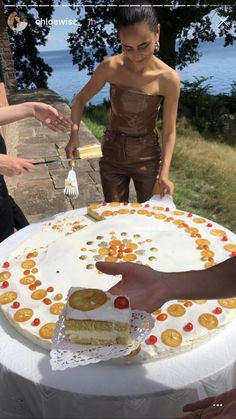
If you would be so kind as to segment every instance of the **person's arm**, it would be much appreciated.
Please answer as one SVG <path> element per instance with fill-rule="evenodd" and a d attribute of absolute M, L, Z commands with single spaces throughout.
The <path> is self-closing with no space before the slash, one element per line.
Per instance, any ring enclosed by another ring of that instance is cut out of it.
<path fill-rule="evenodd" d="M 70 124 L 68 120 L 53 107 L 47 104 L 38 102 L 27 102 L 19 104 L 0 107 L 0 125 L 3 125 L 18 121 L 19 120 L 31 117 L 34 117 L 41 122 L 50 129 L 57 132 L 63 132 L 68 129 Z"/>
<path fill-rule="evenodd" d="M 122 263 L 118 264 L 105 262 L 97 262 L 96 266 L 99 271 L 109 274 L 116 275 L 121 274 L 123 279 L 110 289 L 110 293 L 128 295 L 130 299 L 132 308 L 152 312 L 163 305 L 167 301 L 177 299 L 214 299 L 236 297 L 236 257 L 231 258 L 210 268 L 198 271 L 192 271 L 173 273 L 159 272 L 144 266 L 132 263 Z"/>
<path fill-rule="evenodd" d="M 162 197 L 166 193 L 172 195 L 174 190 L 174 185 L 169 179 L 169 172 L 174 149 L 176 138 L 176 123 L 178 103 L 180 92 L 180 80 L 178 74 L 175 72 L 171 72 L 171 76 L 165 80 L 165 88 L 164 86 L 165 94 L 163 108 L 162 136 L 162 161 L 159 175 L 155 186 L 152 194 L 159 193 Z"/>
<path fill-rule="evenodd" d="M 65 148 L 66 154 L 68 158 L 72 158 L 76 150 L 79 146 L 79 128 L 85 104 L 94 96 L 101 90 L 107 81 L 107 76 L 109 72 L 109 67 L 110 63 L 109 60 L 104 60 L 97 68 L 89 81 L 83 88 L 74 98 L 72 102 L 71 115 L 71 120 L 72 122 L 70 139 L 68 143 Z"/>
<path fill-rule="evenodd" d="M 32 165 L 33 161 L 29 159 L 20 158 L 3 154 L 0 154 L 0 174 L 4 176 L 11 176 L 20 175 L 24 173 L 35 169 L 36 168 Z"/>

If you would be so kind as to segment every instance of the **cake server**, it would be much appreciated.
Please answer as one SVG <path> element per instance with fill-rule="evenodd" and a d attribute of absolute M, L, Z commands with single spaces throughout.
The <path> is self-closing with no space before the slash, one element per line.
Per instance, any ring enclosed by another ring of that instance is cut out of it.
<path fill-rule="evenodd" d="M 48 160 L 40 162 L 34 162 L 33 165 L 37 166 L 44 165 L 52 163 L 58 163 L 69 162 L 73 160 L 80 160 L 80 158 L 78 157 L 74 158 L 68 158 L 56 159 Z"/>

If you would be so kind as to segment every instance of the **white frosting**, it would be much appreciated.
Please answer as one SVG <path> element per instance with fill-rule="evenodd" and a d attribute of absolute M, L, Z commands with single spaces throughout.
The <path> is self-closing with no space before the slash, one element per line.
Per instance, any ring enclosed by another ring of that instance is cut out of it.
<path fill-rule="evenodd" d="M 27 285 L 23 285 L 18 282 L 23 276 L 23 270 L 20 265 L 29 251 L 37 250 L 36 266 L 39 272 L 34 276 L 43 283 L 39 288 L 45 289 L 50 286 L 54 287 L 54 291 L 45 296 L 51 299 L 53 304 L 55 295 L 59 293 L 63 294 L 63 299 L 59 302 L 65 302 L 68 291 L 71 287 L 97 288 L 106 291 L 120 280 L 120 276 L 99 275 L 96 269 L 87 270 L 86 265 L 91 264 L 95 265 L 94 254 L 91 250 L 95 248 L 97 254 L 98 246 L 97 236 L 102 236 L 104 241 L 111 241 L 111 231 L 115 232 L 118 239 L 132 239 L 134 243 L 143 242 L 136 250 L 146 250 L 144 255 L 137 255 L 137 260 L 154 268 L 163 271 L 179 271 L 193 269 L 203 269 L 205 262 L 201 260 L 201 250 L 197 249 L 195 239 L 172 222 L 168 222 L 144 215 L 128 214 L 129 215 L 113 216 L 102 222 L 94 223 L 81 216 L 82 221 L 90 225 L 83 229 L 71 234 L 71 226 L 75 220 L 63 221 L 58 230 L 53 229 L 53 224 L 46 223 L 40 232 L 33 236 L 19 247 L 8 259 L 10 263 L 9 269 L 1 267 L 0 271 L 10 271 L 9 287 L 5 289 L 0 288 L 0 295 L 9 291 L 16 291 L 18 295 L 17 299 L 20 303 L 20 308 L 31 308 L 35 311 L 31 320 L 19 324 L 12 319 L 17 310 L 12 308 L 12 304 L 1 305 L 1 309 L 7 317 L 20 333 L 43 347 L 50 347 L 50 340 L 40 339 L 39 330 L 45 323 L 57 322 L 57 315 L 50 314 L 50 305 L 46 305 L 40 300 L 32 300 L 30 291 Z M 185 307 L 186 311 L 185 316 L 175 317 L 169 315 L 166 321 L 156 321 L 152 334 L 156 335 L 158 339 L 157 344 L 152 346 L 143 343 L 139 359 L 167 356 L 192 347 L 198 343 L 208 339 L 210 335 L 216 333 L 236 316 L 236 309 L 222 308 L 222 313 L 214 316 L 219 320 L 219 328 L 209 331 L 200 325 L 198 319 L 199 315 L 212 312 L 219 304 L 215 299 L 202 304 L 193 303 L 192 307 Z M 211 241 L 210 247 L 215 253 L 214 260 L 218 263 L 228 258 L 230 254 L 223 248 L 226 243 L 236 243 L 236 236 L 228 230 L 214 223 L 211 229 L 207 227 L 208 219 L 200 225 L 193 220 L 199 216 L 188 217 L 187 212 L 176 216 L 173 211 L 163 212 L 166 216 L 184 220 L 189 226 L 198 228 L 202 237 Z M 167 329 L 176 329 L 181 333 L 183 340 L 181 346 L 175 349 L 167 346 L 161 341 L 161 333 Z M 119 319 L 114 315 L 115 311 L 111 309 L 112 299 L 94 313 L 97 319 L 106 320 L 105 315 L 110 319 L 118 320 L 126 315 L 125 310 L 118 310 Z M 220 237 L 209 234 L 212 228 L 223 229 L 228 237 L 228 242 L 223 242 Z M 150 254 L 157 257 L 157 261 L 149 261 L 150 249 L 153 245 L 158 251 Z M 162 313 L 167 313 L 167 309 L 172 303 L 184 304 L 177 301 L 172 301 L 165 304 L 162 308 Z M 185 332 L 183 328 L 187 322 L 193 323 L 193 331 Z M 41 324 L 36 327 L 32 325 L 32 320 L 37 317 L 41 319 Z M 86 261 L 79 258 L 82 253 L 87 255 Z M 128 233 L 127 237 L 120 236 L 123 231 Z M 93 241 L 93 245 L 87 245 L 87 241 Z M 115 212 L 120 207 L 112 207 Z M 106 206 L 100 210 L 111 209 Z M 138 233 L 140 238 L 132 237 Z M 92 311 L 86 313 L 91 317 Z M 107 308 L 104 315 L 104 308 L 107 304 Z M 128 207 L 121 204 L 120 208 Z M 152 240 L 151 244 L 145 240 Z M 144 208 L 151 211 L 153 208 Z M 86 251 L 80 250 L 86 247 Z"/>
<path fill-rule="evenodd" d="M 86 320 L 107 321 L 116 322 L 129 323 L 130 317 L 130 308 L 124 309 L 119 309 L 114 306 L 114 301 L 117 296 L 114 296 L 108 292 L 106 292 L 108 299 L 106 303 L 99 307 L 93 310 L 85 311 L 74 309 L 70 306 L 68 301 L 66 312 L 66 319 L 82 320 Z M 69 290 L 69 294 L 68 298 L 76 291 L 83 288 L 77 287 L 73 287 Z"/>

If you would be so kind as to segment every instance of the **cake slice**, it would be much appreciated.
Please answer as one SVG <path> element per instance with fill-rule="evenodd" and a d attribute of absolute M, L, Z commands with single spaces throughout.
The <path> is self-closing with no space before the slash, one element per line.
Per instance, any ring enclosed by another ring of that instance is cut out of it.
<path fill-rule="evenodd" d="M 87 159 L 98 158 L 102 157 L 101 145 L 99 144 L 87 144 L 89 145 L 85 145 L 78 148 L 80 159 Z"/>
<path fill-rule="evenodd" d="M 130 310 L 128 298 L 123 296 L 114 296 L 108 292 L 96 289 L 89 289 L 73 287 L 69 290 L 69 295 L 66 309 L 65 320 L 65 334 L 70 342 L 89 345 L 111 345 L 115 344 L 128 345 L 130 342 Z"/>

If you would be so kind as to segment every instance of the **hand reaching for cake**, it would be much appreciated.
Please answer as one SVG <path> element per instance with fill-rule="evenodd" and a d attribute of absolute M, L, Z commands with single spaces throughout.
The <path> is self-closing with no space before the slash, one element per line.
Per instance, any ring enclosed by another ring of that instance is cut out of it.
<path fill-rule="evenodd" d="M 147 312 L 151 312 L 160 307 L 169 299 L 170 291 L 168 284 L 164 281 L 162 281 L 162 274 L 148 267 L 132 263 L 118 263 L 120 264 L 105 262 L 97 262 L 96 267 L 101 271 L 107 274 L 116 275 L 122 274 L 122 280 L 109 290 L 110 293 L 117 295 L 119 294 L 128 295 L 132 309 L 136 309 L 143 310 Z"/>
<path fill-rule="evenodd" d="M 163 305 L 167 300 L 182 299 L 196 300 L 201 299 L 218 299 L 235 297 L 236 293 L 236 283 L 235 279 L 236 265 L 236 256 L 231 258 L 210 268 L 202 270 L 171 273 L 167 272 L 158 272 L 148 267 L 132 263 L 121 263 L 97 262 L 96 268 L 104 273 L 114 275 L 122 274 L 122 280 L 109 290 L 113 294 L 120 294 L 127 295 L 130 299 L 131 307 L 134 309 L 144 310 L 148 312 L 152 312 Z"/>

